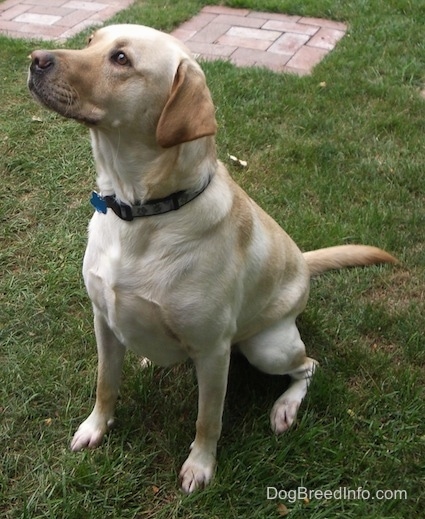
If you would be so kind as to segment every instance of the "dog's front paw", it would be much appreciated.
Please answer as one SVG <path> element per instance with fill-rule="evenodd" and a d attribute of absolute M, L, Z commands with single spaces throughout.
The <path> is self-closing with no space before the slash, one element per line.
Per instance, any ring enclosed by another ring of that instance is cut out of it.
<path fill-rule="evenodd" d="M 113 419 L 106 420 L 104 417 L 98 416 L 94 411 L 79 427 L 73 437 L 71 444 L 71 450 L 75 452 L 79 451 L 85 448 L 95 448 L 100 445 L 105 434 L 113 424 Z"/>
<path fill-rule="evenodd" d="M 193 450 L 183 465 L 180 473 L 181 487 L 185 493 L 190 494 L 197 490 L 205 487 L 210 482 L 213 477 L 216 462 L 214 456 L 207 454 L 200 453 L 196 455 Z"/>
<path fill-rule="evenodd" d="M 280 401 L 278 400 L 275 404 L 272 410 L 270 418 L 271 422 L 271 428 L 275 434 L 281 434 L 289 429 L 292 425 L 296 418 L 299 407 L 301 402 L 297 400 L 288 401 L 284 400 Z"/>

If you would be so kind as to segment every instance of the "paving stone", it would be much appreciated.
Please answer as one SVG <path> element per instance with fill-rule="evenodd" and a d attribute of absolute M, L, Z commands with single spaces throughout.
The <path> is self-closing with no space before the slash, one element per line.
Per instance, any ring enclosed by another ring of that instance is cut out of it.
<path fill-rule="evenodd" d="M 324 58 L 328 54 L 329 50 L 315 47 L 304 46 L 300 48 L 296 54 L 288 61 L 287 65 L 292 68 L 297 69 L 303 70 L 308 72 Z"/>
<path fill-rule="evenodd" d="M 267 68 L 278 72 L 282 72 L 286 64 L 292 56 L 291 54 L 285 55 L 266 52 L 258 50 L 243 48 L 238 48 L 231 56 L 231 62 L 238 66 L 255 66 Z"/>
<path fill-rule="evenodd" d="M 63 6 L 67 8 L 85 11 L 99 11 L 105 8 L 105 4 L 100 3 L 96 2 L 92 2 L 72 0 L 71 1 L 64 3 Z"/>
<path fill-rule="evenodd" d="M 66 0 L 23 0 L 19 3 L 30 5 L 38 6 L 42 5 L 54 7 L 59 7 L 66 3 Z"/>
<path fill-rule="evenodd" d="M 347 28 L 346 24 L 339 22 L 331 20 L 316 18 L 307 17 L 303 17 L 300 19 L 300 23 L 303 23 L 311 25 L 316 25 L 320 27 L 324 27 L 343 31 L 345 32 Z"/>
<path fill-rule="evenodd" d="M 211 23 L 195 33 L 191 39 L 193 41 L 203 42 L 208 43 L 213 43 L 229 30 L 231 26 L 220 23 Z"/>
<path fill-rule="evenodd" d="M 24 13 L 30 9 L 30 6 L 23 4 L 17 4 L 19 5 L 14 5 L 6 9 L 0 13 L 0 19 L 5 20 L 12 20 L 18 16 Z"/>
<path fill-rule="evenodd" d="M 308 42 L 310 38 L 308 35 L 292 33 L 285 33 L 276 40 L 276 41 L 269 49 L 268 51 L 283 54 L 294 54 L 304 45 Z"/>
<path fill-rule="evenodd" d="M 74 27 L 83 21 L 88 19 L 87 18 L 86 13 L 78 10 L 74 11 L 72 11 L 66 15 L 61 18 L 57 23 L 57 25 L 70 28 Z"/>
<path fill-rule="evenodd" d="M 206 6 L 202 8 L 201 12 L 211 13 L 218 14 L 230 14 L 240 16 L 245 16 L 249 15 L 250 11 L 247 9 L 237 9 L 224 6 Z"/>
<path fill-rule="evenodd" d="M 277 13 L 258 12 L 245 9 L 235 9 L 224 6 L 206 6 L 195 16 L 173 32 L 176 37 L 180 37 L 198 57 L 210 60 L 220 56 L 224 59 L 228 59 L 237 66 L 264 66 L 276 71 L 281 71 L 303 75 L 311 73 L 312 69 L 332 49 L 345 33 L 347 27 L 343 23 L 330 20 Z"/>
<path fill-rule="evenodd" d="M 268 20 L 262 27 L 262 29 L 266 29 L 275 30 L 282 32 L 297 33 L 311 35 L 315 35 L 320 29 L 318 26 L 303 24 L 296 22 L 291 22 L 276 20 Z"/>
<path fill-rule="evenodd" d="M 276 41 L 280 37 L 281 33 L 278 31 L 271 31 L 267 30 L 255 29 L 244 27 L 240 27 L 232 27 L 228 30 L 227 34 L 230 36 L 244 38 L 249 38 L 268 41 L 271 42 Z"/>
<path fill-rule="evenodd" d="M 64 40 L 86 28 L 103 22 L 116 13 L 131 4 L 135 0 L 6 0 L 0 4 L 0 32 L 11 37 L 32 38 L 51 40 Z"/>
<path fill-rule="evenodd" d="M 314 35 L 308 43 L 309 46 L 317 47 L 326 49 L 331 50 L 335 47 L 336 43 L 344 36 L 344 32 L 340 30 L 328 28 L 324 27 L 325 28 L 320 28 L 318 32 Z"/>
<path fill-rule="evenodd" d="M 197 31 L 195 30 L 187 30 L 180 27 L 176 29 L 170 33 L 176 38 L 181 40 L 181 41 L 185 42 L 189 40 L 195 35 Z"/>
<path fill-rule="evenodd" d="M 260 28 L 264 24 L 264 20 L 250 17 L 230 15 L 218 15 L 216 19 L 214 19 L 214 24 L 226 24 L 230 26 L 236 26 L 256 28 Z"/>
<path fill-rule="evenodd" d="M 208 13 L 202 13 L 183 23 L 180 27 L 185 30 L 193 30 L 198 31 L 206 26 L 216 18 L 216 15 Z"/>
<path fill-rule="evenodd" d="M 263 40 L 255 38 L 244 38 L 228 35 L 230 34 L 225 34 L 218 39 L 217 43 L 224 45 L 228 45 L 238 47 L 250 49 L 254 49 L 264 51 L 269 48 L 271 43 L 267 40 Z"/>
<path fill-rule="evenodd" d="M 260 12 L 254 11 L 256 12 L 251 12 L 246 16 L 250 17 L 261 18 L 265 20 L 274 20 L 286 22 L 290 23 L 291 22 L 296 22 L 300 20 L 301 16 L 281 14 L 282 13 L 276 13 Z"/>
<path fill-rule="evenodd" d="M 347 29 L 346 24 L 331 20 L 278 13 L 259 12 L 241 8 L 237 9 L 220 5 L 210 5 L 202 8 L 199 13 L 176 28 L 172 34 L 185 43 L 199 59 L 210 60 L 222 59 L 230 61 L 238 66 L 262 66 L 278 72 L 294 73 L 300 75 L 310 74 L 312 70 L 335 46 L 344 35 Z M 63 41 L 88 27 L 100 25 L 116 13 L 132 4 L 134 0 L 6 0 L 0 3 L 0 32 L 11 37 L 32 38 Z"/>
<path fill-rule="evenodd" d="M 228 57 L 238 48 L 235 46 L 221 45 L 191 41 L 185 43 L 192 52 L 197 53 L 201 55 L 216 56 Z"/>
<path fill-rule="evenodd" d="M 9 9 L 14 6 L 18 4 L 22 4 L 22 1 L 20 0 L 8 0 L 5 2 L 0 3 L 0 13 Z"/>
<path fill-rule="evenodd" d="M 62 18 L 59 16 L 55 16 L 47 14 L 28 13 L 24 13 L 14 18 L 14 21 L 20 23 L 36 24 L 41 25 L 52 25 L 56 22 Z"/>

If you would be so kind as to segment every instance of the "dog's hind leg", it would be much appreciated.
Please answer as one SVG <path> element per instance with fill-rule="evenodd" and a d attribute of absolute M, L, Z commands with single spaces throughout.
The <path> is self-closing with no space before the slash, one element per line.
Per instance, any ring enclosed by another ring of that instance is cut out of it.
<path fill-rule="evenodd" d="M 285 432 L 294 422 L 300 405 L 307 391 L 310 381 L 315 369 L 317 362 L 310 358 L 306 357 L 305 362 L 296 369 L 288 373 L 292 377 L 291 385 L 275 403 L 272 409 L 270 417 L 272 430 L 277 434 Z"/>
<path fill-rule="evenodd" d="M 305 347 L 295 323 L 295 318 L 291 317 L 283 320 L 248 340 L 242 342 L 239 346 L 240 351 L 246 356 L 249 362 L 265 373 L 276 375 L 290 375 L 291 383 L 289 387 L 274 404 L 270 417 L 272 430 L 277 434 L 283 433 L 292 425 L 296 418 L 297 412 L 306 392 L 317 362 L 306 356 Z"/>
<path fill-rule="evenodd" d="M 122 368 L 125 351 L 125 347 L 120 343 L 101 316 L 95 311 L 94 322 L 98 353 L 98 372 L 97 383 L 96 402 L 92 412 L 86 420 L 80 426 L 73 437 L 70 448 L 74 451 L 78 451 L 86 447 L 91 448 L 97 447 L 101 442 L 105 434 L 113 424 L 114 411 L 120 385 Z"/>

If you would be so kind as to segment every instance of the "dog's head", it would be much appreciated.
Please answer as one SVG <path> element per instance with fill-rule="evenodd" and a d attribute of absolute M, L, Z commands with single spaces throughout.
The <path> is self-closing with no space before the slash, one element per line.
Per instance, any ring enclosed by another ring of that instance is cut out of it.
<path fill-rule="evenodd" d="M 29 90 L 40 103 L 66 117 L 75 119 L 88 125 L 106 129 L 124 126 L 128 130 L 142 134 L 145 139 L 154 136 L 158 144 L 166 148 L 216 133 L 216 124 L 213 104 L 202 70 L 183 44 L 171 36 L 151 28 L 135 25 L 113 25 L 98 30 L 90 38 L 86 48 L 79 50 L 37 50 L 32 53 L 28 82 Z"/>

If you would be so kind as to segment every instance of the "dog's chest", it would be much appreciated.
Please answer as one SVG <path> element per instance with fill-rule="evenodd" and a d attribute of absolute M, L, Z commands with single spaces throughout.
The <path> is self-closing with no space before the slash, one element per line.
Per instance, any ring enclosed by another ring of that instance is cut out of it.
<path fill-rule="evenodd" d="M 165 366 L 185 360 L 188 356 L 178 338 L 167 323 L 161 305 L 156 301 L 155 293 L 160 294 L 162 281 L 161 276 L 155 275 L 155 268 L 142 257 L 132 257 L 125 253 L 111 237 L 107 241 L 100 240 L 91 233 L 87 247 L 84 263 L 83 271 L 87 292 L 95 307 L 96 312 L 100 312 L 110 328 L 122 344 L 136 353 L 148 358 L 159 365 Z"/>

